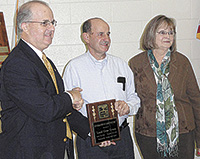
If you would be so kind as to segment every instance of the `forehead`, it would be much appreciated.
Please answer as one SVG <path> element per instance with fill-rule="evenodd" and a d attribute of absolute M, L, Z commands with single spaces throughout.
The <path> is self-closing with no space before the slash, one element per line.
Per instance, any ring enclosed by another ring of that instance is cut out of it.
<path fill-rule="evenodd" d="M 93 19 L 95 20 L 91 20 L 91 29 L 92 31 L 103 32 L 108 32 L 109 30 L 110 29 L 108 24 L 102 20 L 98 19 Z"/>
<path fill-rule="evenodd" d="M 34 3 L 36 4 L 32 4 L 31 7 L 32 14 L 32 18 L 42 20 L 46 20 L 44 19 L 51 20 L 53 18 L 53 14 L 51 9 L 49 7 L 42 4 L 40 4 Z"/>
<path fill-rule="evenodd" d="M 173 30 L 173 28 L 172 24 L 170 24 L 166 22 L 162 22 L 158 27 L 157 30 L 163 29 L 166 30 L 166 29 Z"/>

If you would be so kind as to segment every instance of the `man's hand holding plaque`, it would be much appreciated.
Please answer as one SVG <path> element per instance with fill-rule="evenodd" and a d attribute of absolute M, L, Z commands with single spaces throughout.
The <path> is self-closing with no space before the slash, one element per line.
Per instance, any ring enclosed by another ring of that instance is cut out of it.
<path fill-rule="evenodd" d="M 115 105 L 115 110 L 118 112 L 119 116 L 129 115 L 128 114 L 130 113 L 130 109 L 127 103 L 124 101 L 118 100 L 120 101 L 116 101 L 114 105 Z"/>

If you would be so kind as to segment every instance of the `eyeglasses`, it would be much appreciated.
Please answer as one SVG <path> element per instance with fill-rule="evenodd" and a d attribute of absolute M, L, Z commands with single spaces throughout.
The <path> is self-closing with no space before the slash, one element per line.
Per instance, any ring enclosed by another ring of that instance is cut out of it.
<path fill-rule="evenodd" d="M 156 33 L 161 34 L 159 35 L 163 36 L 168 34 L 170 36 L 174 36 L 175 34 L 175 32 L 173 31 L 165 32 L 167 31 L 162 30 Z"/>
<path fill-rule="evenodd" d="M 49 20 L 45 20 L 41 22 L 35 21 L 26 21 L 26 23 L 39 23 L 43 26 L 46 27 L 51 25 L 52 24 L 54 27 L 57 26 L 57 21 L 56 20 L 52 20 L 51 22 Z"/>

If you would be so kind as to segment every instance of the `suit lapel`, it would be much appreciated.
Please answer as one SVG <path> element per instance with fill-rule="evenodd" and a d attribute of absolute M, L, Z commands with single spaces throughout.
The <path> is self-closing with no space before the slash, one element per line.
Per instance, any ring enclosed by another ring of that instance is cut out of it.
<path fill-rule="evenodd" d="M 52 79 L 48 71 L 45 66 L 41 60 L 35 52 L 36 51 L 31 50 L 33 49 L 31 48 L 22 40 L 20 40 L 18 46 L 19 44 L 19 47 L 27 58 L 34 63 L 35 63 L 35 64 L 52 82 L 53 83 Z"/>

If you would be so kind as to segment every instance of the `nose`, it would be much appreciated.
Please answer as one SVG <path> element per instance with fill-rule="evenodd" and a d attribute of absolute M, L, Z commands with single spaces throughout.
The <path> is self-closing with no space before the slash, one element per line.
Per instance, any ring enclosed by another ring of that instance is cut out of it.
<path fill-rule="evenodd" d="M 48 26 L 47 24 L 47 28 L 50 30 L 54 31 L 55 29 L 55 27 L 51 22 Z"/>
<path fill-rule="evenodd" d="M 104 40 L 105 41 L 110 42 L 110 36 L 108 34 L 104 34 L 104 38 L 103 36 Z"/>
<path fill-rule="evenodd" d="M 170 36 L 168 31 L 164 36 L 165 37 L 169 38 Z"/>
<path fill-rule="evenodd" d="M 104 34 L 104 37 L 108 38 L 109 37 L 107 33 L 106 35 L 104 32 L 103 36 Z"/>

